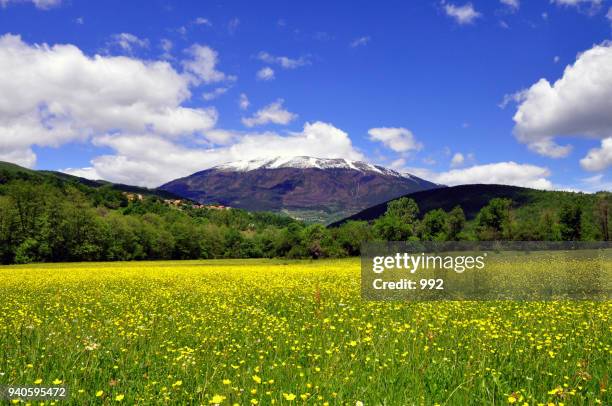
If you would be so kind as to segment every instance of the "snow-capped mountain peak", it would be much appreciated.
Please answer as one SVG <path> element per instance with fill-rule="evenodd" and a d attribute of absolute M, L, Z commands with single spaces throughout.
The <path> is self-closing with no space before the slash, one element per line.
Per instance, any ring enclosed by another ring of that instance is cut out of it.
<path fill-rule="evenodd" d="M 320 158 L 305 156 L 293 156 L 231 162 L 197 172 L 189 176 L 172 181 L 159 188 L 205 204 L 215 203 L 251 211 L 266 211 L 281 212 L 297 218 L 313 221 L 326 222 L 339 219 L 389 200 L 415 192 L 440 187 L 435 184 L 411 175 L 405 174 L 373 164 L 341 158 Z"/>
<path fill-rule="evenodd" d="M 308 169 L 312 168 L 317 169 L 348 169 L 363 172 L 373 172 L 383 175 L 401 177 L 410 177 L 410 175 L 401 173 L 393 170 L 361 161 L 354 161 L 343 158 L 321 158 L 306 156 L 294 156 L 292 157 L 280 157 L 230 162 L 225 164 L 219 165 L 211 168 L 220 171 L 230 171 L 245 172 L 260 169 L 267 169 L 290 168 Z"/>

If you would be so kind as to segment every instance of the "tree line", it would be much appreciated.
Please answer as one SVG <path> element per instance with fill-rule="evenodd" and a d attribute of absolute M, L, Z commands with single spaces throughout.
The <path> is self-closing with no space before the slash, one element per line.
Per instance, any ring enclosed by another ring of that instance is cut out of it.
<path fill-rule="evenodd" d="M 578 202 L 565 203 L 558 211 L 516 208 L 510 199 L 493 199 L 469 222 L 460 206 L 447 212 L 441 209 L 432 210 L 422 215 L 413 199 L 403 198 L 390 202 L 385 214 L 372 222 L 350 221 L 338 227 L 328 228 L 319 224 L 308 224 L 283 216 L 270 213 L 247 212 L 239 209 L 219 210 L 195 208 L 188 203 L 178 208 L 166 204 L 160 197 L 146 196 L 141 200 L 128 200 L 125 194 L 106 186 L 95 188 L 79 184 L 44 182 L 15 179 L 0 185 L 0 260 L 3 264 L 41 262 L 228 258 L 321 258 L 359 255 L 361 243 L 365 241 L 403 241 L 420 240 L 441 241 L 464 240 L 610 240 L 611 194 L 604 193 L 597 197 L 597 204 L 586 209 Z"/>

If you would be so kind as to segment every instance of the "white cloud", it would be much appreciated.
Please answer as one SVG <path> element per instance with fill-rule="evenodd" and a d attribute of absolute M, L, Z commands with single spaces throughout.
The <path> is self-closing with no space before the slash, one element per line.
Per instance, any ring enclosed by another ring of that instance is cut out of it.
<path fill-rule="evenodd" d="M 297 114 L 292 113 L 283 108 L 284 99 L 279 99 L 274 102 L 257 111 L 252 117 L 242 119 L 242 122 L 245 126 L 250 127 L 272 123 L 285 125 L 297 118 Z"/>
<path fill-rule="evenodd" d="M 458 169 L 453 169 L 449 171 L 438 173 L 426 169 L 418 168 L 406 168 L 407 171 L 421 177 L 434 182 L 451 186 L 463 184 L 502 184 L 534 188 L 539 189 L 553 189 L 553 184 L 548 178 L 551 172 L 546 168 L 528 164 L 521 164 L 510 161 L 479 165 Z"/>
<path fill-rule="evenodd" d="M 208 101 L 213 100 L 226 93 L 229 89 L 228 87 L 219 87 L 212 90 L 214 91 L 204 93 L 202 96 L 204 100 Z"/>
<path fill-rule="evenodd" d="M 520 7 L 520 0 L 500 0 L 501 3 L 507 6 L 514 11 L 518 10 Z"/>
<path fill-rule="evenodd" d="M 591 16 L 597 14 L 600 10 L 604 0 L 551 0 L 551 3 L 555 3 L 559 6 L 570 7 L 574 7 L 580 12 L 584 13 Z"/>
<path fill-rule="evenodd" d="M 459 152 L 458 152 L 453 155 L 450 165 L 454 168 L 463 165 L 464 161 L 465 163 L 465 158 L 463 154 Z"/>
<path fill-rule="evenodd" d="M 421 143 L 417 142 L 412 132 L 405 128 L 400 128 L 383 127 L 379 128 L 373 128 L 368 131 L 370 140 L 382 142 L 387 147 L 397 152 L 407 152 L 413 150 L 419 150 L 423 147 Z"/>
<path fill-rule="evenodd" d="M 149 41 L 146 39 L 141 39 L 135 35 L 130 33 L 119 33 L 111 36 L 111 39 L 108 44 L 110 46 L 116 46 L 122 50 L 128 53 L 132 53 L 136 48 L 149 48 Z"/>
<path fill-rule="evenodd" d="M 601 171 L 611 166 L 612 166 L 612 137 L 601 140 L 601 147 L 592 149 L 588 152 L 587 156 L 580 160 L 580 163 L 583 168 L 590 171 Z"/>
<path fill-rule="evenodd" d="M 580 136 L 594 138 L 606 138 L 612 136 L 612 64 L 612 43 L 606 42 L 590 49 L 578 56 L 575 63 L 566 67 L 562 77 L 551 84 L 547 79 L 541 79 L 529 88 L 521 92 L 518 97 L 519 105 L 516 113 L 513 118 L 515 122 L 514 133 L 519 141 L 528 144 L 531 149 L 543 155 L 554 157 L 563 157 L 569 153 L 571 146 L 560 146 L 555 143 L 554 137 L 563 136 Z"/>
<path fill-rule="evenodd" d="M 611 24 L 612 22 L 612 5 L 608 10 L 607 15 L 606 13 L 606 17 L 610 22 Z"/>
<path fill-rule="evenodd" d="M 403 168 L 406 164 L 406 162 L 407 162 L 405 158 L 400 158 L 391 162 L 389 166 L 390 168 L 398 170 L 399 169 Z"/>
<path fill-rule="evenodd" d="M 309 59 L 303 56 L 297 59 L 293 59 L 285 56 L 274 56 L 264 51 L 260 51 L 256 56 L 258 60 L 265 62 L 269 64 L 276 64 L 286 69 L 293 69 L 310 64 Z"/>
<path fill-rule="evenodd" d="M 560 57 L 559 56 L 555 56 L 553 59 L 554 64 L 555 63 L 558 63 L 560 61 Z"/>
<path fill-rule="evenodd" d="M 235 76 L 229 76 L 215 69 L 218 62 L 218 53 L 210 47 L 197 44 L 195 44 L 186 50 L 187 54 L 192 58 L 181 62 L 186 72 L 191 73 L 194 83 L 198 84 L 202 83 L 209 84 L 229 80 L 227 81 L 232 81 L 236 79 Z"/>
<path fill-rule="evenodd" d="M 74 20 L 76 24 L 83 25 L 85 22 L 83 17 L 79 17 Z"/>
<path fill-rule="evenodd" d="M 497 105 L 502 109 L 506 108 L 509 104 L 514 103 L 518 104 L 523 101 L 527 92 L 527 90 L 524 90 L 513 93 L 504 95 L 502 101 Z"/>
<path fill-rule="evenodd" d="M 612 181 L 605 178 L 603 174 L 598 174 L 593 176 L 581 179 L 580 190 L 589 193 L 601 191 L 608 191 L 612 190 Z"/>
<path fill-rule="evenodd" d="M 269 67 L 264 67 L 257 72 L 256 76 L 258 80 L 266 81 L 273 80 L 275 77 L 275 73 L 273 69 Z"/>
<path fill-rule="evenodd" d="M 5 7 L 12 3 L 31 3 L 37 8 L 46 10 L 55 7 L 59 6 L 62 2 L 62 0 L 0 0 L 0 6 Z"/>
<path fill-rule="evenodd" d="M 0 146 L 0 161 L 10 162 L 25 167 L 33 167 L 36 162 L 36 156 L 32 150 L 28 148 L 18 149 L 9 149 L 5 150 Z"/>
<path fill-rule="evenodd" d="M 469 24 L 473 23 L 477 18 L 481 17 L 481 13 L 475 10 L 471 2 L 461 6 L 457 6 L 451 3 L 442 2 L 444 10 L 447 15 L 455 20 L 459 25 Z"/>
<path fill-rule="evenodd" d="M 206 137 L 206 141 L 199 140 L 196 144 L 205 145 L 212 145 L 210 146 L 219 145 L 228 145 L 234 142 L 242 135 L 240 132 L 218 128 L 213 128 L 205 132 Z"/>
<path fill-rule="evenodd" d="M 360 46 L 364 46 L 368 44 L 371 40 L 371 37 L 369 36 L 363 36 L 353 40 L 349 45 L 351 46 L 349 47 L 355 48 Z"/>
<path fill-rule="evenodd" d="M 160 137 L 144 135 L 100 136 L 94 140 L 96 145 L 109 147 L 116 151 L 115 155 L 100 156 L 92 160 L 91 167 L 83 168 L 65 169 L 64 172 L 95 179 L 106 179 L 111 181 L 153 187 L 174 179 L 229 161 L 302 155 L 329 158 L 345 158 L 355 160 L 364 160 L 363 155 L 353 147 L 348 134 L 330 124 L 322 122 L 305 123 L 303 131 L 281 135 L 271 132 L 242 135 L 233 145 L 213 149 L 195 148 L 187 148 Z"/>
<path fill-rule="evenodd" d="M 249 100 L 246 94 L 245 93 L 241 93 L 239 99 L 239 106 L 241 110 L 247 110 L 250 104 Z"/>
<path fill-rule="evenodd" d="M 191 97 L 190 80 L 184 75 L 174 70 L 168 62 L 154 61 L 145 61 L 123 56 L 115 57 L 98 55 L 90 57 L 73 45 L 26 44 L 19 36 L 5 35 L 0 37 L 0 94 L 0 155 L 18 157 L 18 161 L 32 166 L 34 162 L 33 145 L 56 147 L 64 143 L 77 140 L 84 140 L 93 135 L 109 132 L 148 132 L 171 137 L 198 134 L 204 136 L 204 132 L 212 128 L 217 120 L 217 110 L 186 107 L 182 104 Z"/>
<path fill-rule="evenodd" d="M 560 145 L 555 142 L 552 137 L 546 137 L 533 141 L 528 144 L 528 148 L 532 151 L 543 156 L 546 156 L 550 158 L 563 158 L 568 156 L 571 152 L 573 148 L 571 145 Z"/>
<path fill-rule="evenodd" d="M 586 5 L 599 6 L 602 2 L 602 0 L 551 0 L 551 3 L 554 3 L 558 5 L 567 6 L 579 6 L 584 4 Z"/>
<path fill-rule="evenodd" d="M 194 20 L 194 24 L 199 25 L 212 26 L 212 24 L 208 19 L 201 17 L 199 17 Z"/>

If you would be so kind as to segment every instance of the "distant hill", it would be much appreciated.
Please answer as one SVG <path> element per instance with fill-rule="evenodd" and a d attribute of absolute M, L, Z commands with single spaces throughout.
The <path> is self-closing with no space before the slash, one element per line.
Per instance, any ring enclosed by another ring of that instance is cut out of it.
<path fill-rule="evenodd" d="M 117 184 L 101 180 L 92 180 L 55 171 L 39 170 L 34 170 L 22 167 L 16 164 L 0 161 L 0 184 L 16 179 L 46 181 L 61 184 L 78 184 L 94 188 L 98 188 L 107 186 L 114 190 L 122 192 L 138 194 L 145 196 L 156 196 L 163 199 L 184 199 L 179 196 L 171 192 L 162 190 L 121 184 Z"/>
<path fill-rule="evenodd" d="M 408 174 L 364 162 L 341 159 L 329 159 L 301 156 L 234 162 L 214 167 L 162 185 L 160 189 L 206 204 L 218 203 L 251 211 L 265 211 L 285 213 L 297 219 L 327 223 L 357 212 L 371 206 L 412 192 L 441 187 L 436 184 Z"/>
<path fill-rule="evenodd" d="M 473 219 L 482 207 L 486 206 L 489 201 L 494 198 L 508 198 L 512 200 L 515 207 L 523 207 L 536 204 L 542 207 L 558 205 L 566 197 L 577 194 L 572 192 L 550 191 L 545 191 L 514 186 L 489 184 L 472 184 L 421 191 L 405 195 L 415 201 L 419 207 L 421 216 L 431 210 L 441 208 L 447 212 L 458 205 L 464 210 L 467 220 Z M 370 221 L 382 216 L 386 211 L 389 201 L 371 207 L 337 222 L 330 224 L 331 228 L 350 220 L 359 220 Z M 588 199 L 588 195 L 581 194 Z"/>

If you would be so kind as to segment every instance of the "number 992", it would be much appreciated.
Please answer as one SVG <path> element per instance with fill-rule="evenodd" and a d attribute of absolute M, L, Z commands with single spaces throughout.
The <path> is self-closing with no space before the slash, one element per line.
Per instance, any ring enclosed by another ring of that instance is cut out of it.
<path fill-rule="evenodd" d="M 421 290 L 442 290 L 444 289 L 443 284 L 443 279 L 420 279 L 419 283 L 420 285 Z"/>

